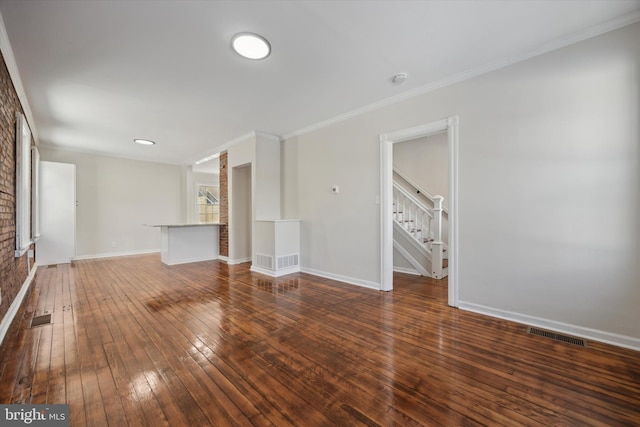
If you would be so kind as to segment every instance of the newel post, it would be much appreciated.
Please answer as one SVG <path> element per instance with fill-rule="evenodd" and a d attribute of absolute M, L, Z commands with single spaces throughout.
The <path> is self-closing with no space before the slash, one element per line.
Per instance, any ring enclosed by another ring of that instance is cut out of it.
<path fill-rule="evenodd" d="M 444 198 L 437 195 L 433 197 L 433 226 L 432 231 L 433 231 L 432 254 L 432 264 L 431 269 L 433 277 L 438 279 L 443 277 L 443 261 L 444 243 L 442 240 L 442 220 L 443 202 Z"/>

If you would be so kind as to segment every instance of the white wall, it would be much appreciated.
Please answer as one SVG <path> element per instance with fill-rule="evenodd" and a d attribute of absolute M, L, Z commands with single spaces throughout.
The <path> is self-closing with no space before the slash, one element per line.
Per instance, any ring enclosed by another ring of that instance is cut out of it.
<path fill-rule="evenodd" d="M 294 143 L 281 143 L 281 156 L 280 160 L 281 168 L 281 208 L 282 218 L 299 219 L 297 198 L 298 190 L 298 177 L 297 170 L 298 154 L 297 149 L 298 145 Z"/>
<path fill-rule="evenodd" d="M 444 206 L 448 208 L 448 157 L 447 132 L 431 136 L 394 144 L 393 149 L 393 166 L 432 196 L 439 195 L 444 197 Z"/>
<path fill-rule="evenodd" d="M 395 247 L 393 250 L 393 265 L 394 271 L 409 273 L 415 274 L 419 274 L 415 268 L 411 264 Z"/>
<path fill-rule="evenodd" d="M 302 221 L 302 267 L 308 271 L 342 277 L 363 285 L 380 284 L 380 214 L 375 199 L 379 192 L 379 134 L 423 124 L 454 115 L 460 116 L 459 163 L 459 298 L 463 307 L 516 319 L 545 321 L 556 326 L 567 325 L 601 338 L 640 348 L 640 200 L 639 131 L 640 23 L 551 53 L 287 140 L 284 144 L 286 153 L 296 153 L 295 159 L 285 157 L 284 174 L 298 177 L 298 186 L 285 187 L 288 210 L 296 210 Z M 331 194 L 330 186 L 340 184 L 341 194 Z"/>
<path fill-rule="evenodd" d="M 181 167 L 169 165 L 72 152 L 40 147 L 41 160 L 76 164 L 77 224 L 77 257 L 107 254 L 118 254 L 160 250 L 160 229 L 142 226 L 145 224 L 181 223 L 182 198 Z"/>
<path fill-rule="evenodd" d="M 274 136 L 257 133 L 256 138 L 255 193 L 255 219 L 280 219 L 281 215 L 281 185 L 280 181 L 281 175 L 280 161 L 281 157 L 280 143 L 280 139 Z"/>

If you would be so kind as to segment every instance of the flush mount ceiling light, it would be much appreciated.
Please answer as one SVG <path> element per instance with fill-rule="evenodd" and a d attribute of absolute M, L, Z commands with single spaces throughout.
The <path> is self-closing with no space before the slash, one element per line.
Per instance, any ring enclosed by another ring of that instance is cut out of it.
<path fill-rule="evenodd" d="M 231 45 L 234 51 L 245 58 L 258 60 L 260 59 L 264 59 L 270 55 L 271 51 L 271 47 L 268 41 L 263 37 L 257 34 L 246 32 L 242 32 L 233 36 L 231 40 Z"/>
<path fill-rule="evenodd" d="M 146 145 L 148 146 L 155 145 L 155 142 L 150 140 L 144 139 L 134 139 L 134 142 L 142 145 Z"/>

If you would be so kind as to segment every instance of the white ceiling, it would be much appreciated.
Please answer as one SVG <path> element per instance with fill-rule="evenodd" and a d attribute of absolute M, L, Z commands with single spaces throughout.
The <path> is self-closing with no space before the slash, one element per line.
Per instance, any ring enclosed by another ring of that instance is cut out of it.
<path fill-rule="evenodd" d="M 190 163 L 215 152 L 216 148 L 255 130 L 284 136 L 379 102 L 423 90 L 431 85 L 498 65 L 640 19 L 640 0 L 434 1 L 189 1 L 1 0 L 0 10 L 33 116 L 40 145 L 176 164 Z M 272 55 L 262 62 L 243 59 L 230 50 L 230 39 L 236 32 L 253 31 L 266 37 L 272 45 Z M 391 84 L 391 77 L 401 71 L 409 74 L 407 81 L 399 85 Z M 157 146 L 143 147 L 131 142 L 135 138 L 155 139 Z"/>

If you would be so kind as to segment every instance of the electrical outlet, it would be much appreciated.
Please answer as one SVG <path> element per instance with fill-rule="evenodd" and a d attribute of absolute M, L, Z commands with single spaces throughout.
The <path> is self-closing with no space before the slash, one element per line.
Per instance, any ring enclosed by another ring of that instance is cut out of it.
<path fill-rule="evenodd" d="M 339 186 L 335 185 L 336 186 L 333 186 L 331 190 L 333 194 L 338 194 L 340 190 L 339 191 Z"/>

